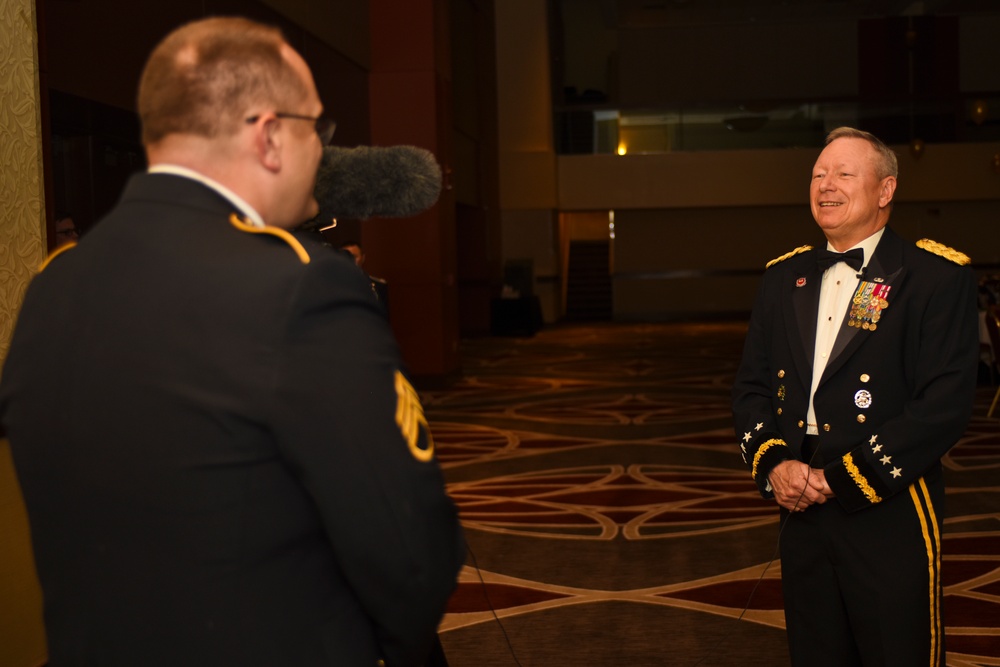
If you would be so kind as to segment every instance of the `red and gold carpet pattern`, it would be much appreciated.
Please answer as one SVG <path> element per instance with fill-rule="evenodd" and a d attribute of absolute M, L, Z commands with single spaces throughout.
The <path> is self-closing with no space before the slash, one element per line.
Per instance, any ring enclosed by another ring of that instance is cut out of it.
<path fill-rule="evenodd" d="M 741 461 L 730 423 L 729 394 L 745 331 L 743 324 L 612 324 L 557 327 L 528 338 L 490 338 L 464 342 L 462 377 L 446 389 L 420 391 L 452 496 L 458 504 L 472 552 L 441 628 L 442 641 L 451 667 L 587 665 L 787 666 L 780 584 L 780 561 L 775 558 L 777 527 L 776 505 L 760 498 Z M 984 417 L 994 389 L 983 385 L 968 432 L 946 459 L 948 489 L 944 570 L 948 665 L 954 667 L 1000 667 L 1000 420 Z"/>

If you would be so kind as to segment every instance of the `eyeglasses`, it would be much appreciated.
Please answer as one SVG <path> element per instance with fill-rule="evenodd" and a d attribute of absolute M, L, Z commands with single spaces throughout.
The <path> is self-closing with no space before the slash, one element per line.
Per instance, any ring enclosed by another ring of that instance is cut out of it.
<path fill-rule="evenodd" d="M 315 131 L 319 137 L 322 145 L 326 146 L 330 144 L 336 129 L 336 122 L 330 118 L 324 117 L 313 117 L 290 113 L 278 112 L 274 115 L 279 118 L 305 120 L 314 122 L 315 126 Z M 258 121 L 261 116 L 257 115 L 246 119 L 246 123 L 252 124 Z"/>

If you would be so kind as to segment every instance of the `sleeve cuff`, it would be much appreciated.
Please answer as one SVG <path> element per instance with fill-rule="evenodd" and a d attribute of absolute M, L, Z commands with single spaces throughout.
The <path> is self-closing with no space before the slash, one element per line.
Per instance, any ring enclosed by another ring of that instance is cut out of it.
<path fill-rule="evenodd" d="M 790 458 L 788 447 L 785 441 L 779 437 L 761 437 L 758 444 L 751 456 L 748 452 L 747 461 L 751 470 L 751 474 L 763 498 L 773 498 L 773 491 L 768 478 L 771 471 L 781 462 Z"/>
<path fill-rule="evenodd" d="M 839 460 L 826 466 L 824 470 L 825 477 L 837 500 L 846 511 L 853 512 L 880 503 L 887 494 L 887 490 L 882 488 L 882 483 L 876 472 L 863 456 L 856 456 L 857 450 L 846 454 Z"/>

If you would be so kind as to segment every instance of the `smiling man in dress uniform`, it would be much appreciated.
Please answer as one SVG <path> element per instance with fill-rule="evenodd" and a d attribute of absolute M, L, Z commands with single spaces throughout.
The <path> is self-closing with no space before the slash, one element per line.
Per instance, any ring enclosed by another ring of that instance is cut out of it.
<path fill-rule="evenodd" d="M 833 130 L 813 169 L 810 193 L 812 214 L 828 240 L 826 249 L 798 248 L 770 263 L 757 296 L 733 393 L 734 421 L 743 456 L 762 495 L 774 498 L 781 508 L 780 554 L 787 630 L 793 664 L 800 667 L 932 667 L 945 665 L 940 573 L 944 491 L 940 459 L 962 435 L 971 413 L 977 370 L 976 282 L 965 255 L 931 241 L 905 242 L 887 226 L 897 181 L 897 160 L 892 151 L 873 135 L 850 128 Z"/>
<path fill-rule="evenodd" d="M 0 385 L 0 411 L 26 501 L 44 602 L 50 667 L 97 665 L 104 667 L 417 666 L 425 662 L 465 553 L 454 505 L 448 498 L 418 397 L 403 373 L 397 347 L 367 282 L 349 259 L 285 231 L 316 214 L 314 183 L 324 144 L 332 133 L 307 65 L 276 30 L 244 19 L 207 19 L 179 28 L 156 47 L 144 70 L 137 99 L 150 171 L 132 178 L 116 208 L 77 245 L 56 255 L 29 287 Z"/>

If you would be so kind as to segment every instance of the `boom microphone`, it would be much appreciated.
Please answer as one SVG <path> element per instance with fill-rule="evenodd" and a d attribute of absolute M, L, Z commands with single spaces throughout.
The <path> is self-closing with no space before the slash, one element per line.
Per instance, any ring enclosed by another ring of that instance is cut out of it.
<path fill-rule="evenodd" d="M 317 176 L 314 194 L 320 209 L 316 221 L 319 226 L 329 225 L 333 218 L 362 219 L 373 217 L 407 217 L 416 215 L 431 207 L 438 199 L 441 188 L 441 169 L 431 152 L 414 146 L 399 146 L 383 147 L 361 146 L 354 148 L 327 146 L 324 150 Z"/>

